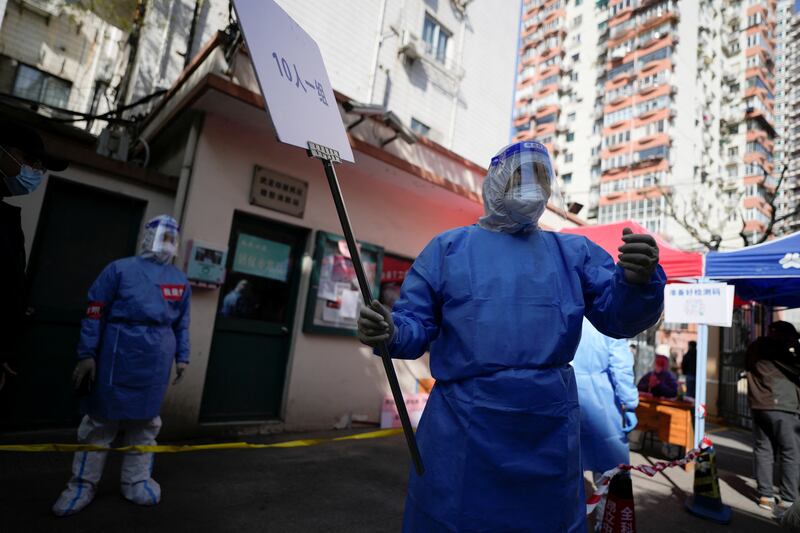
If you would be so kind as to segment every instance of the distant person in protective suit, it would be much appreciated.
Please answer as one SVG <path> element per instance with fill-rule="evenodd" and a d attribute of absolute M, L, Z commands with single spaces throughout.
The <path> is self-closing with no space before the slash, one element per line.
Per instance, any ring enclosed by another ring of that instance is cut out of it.
<path fill-rule="evenodd" d="M 584 317 L 580 341 L 572 363 L 575 372 L 581 416 L 580 430 L 581 436 L 581 460 L 583 471 L 592 471 L 595 484 L 603 473 L 621 464 L 629 464 L 630 452 L 627 435 L 635 428 L 638 422 L 635 412 L 639 401 L 637 389 L 634 382 L 634 357 L 625 340 L 611 338 L 600 332 Z M 596 517 L 601 520 L 605 501 L 605 496 L 596 509 Z"/>
<path fill-rule="evenodd" d="M 360 310 L 359 339 L 373 348 L 386 341 L 391 357 L 414 359 L 430 350 L 431 371 L 436 382 L 416 433 L 426 470 L 422 477 L 410 470 L 403 531 L 487 531 L 586 532 L 586 520 L 579 443 L 580 415 L 575 377 L 570 362 L 578 344 L 584 314 L 602 333 L 619 338 L 630 338 L 654 324 L 661 314 L 665 276 L 658 264 L 658 248 L 652 236 L 623 232 L 618 266 L 605 251 L 582 236 L 543 231 L 537 226 L 556 185 L 548 152 L 540 142 L 520 142 L 504 148 L 492 160 L 482 188 L 486 215 L 475 225 L 453 229 L 434 238 L 419 255 L 407 275 L 392 313 L 378 302 Z"/>
<path fill-rule="evenodd" d="M 124 432 L 126 445 L 154 445 L 162 423 L 159 414 L 173 364 L 176 368 L 175 384 L 180 380 L 189 361 L 189 319 L 190 287 L 184 274 L 170 264 L 177 252 L 179 226 L 171 216 L 158 216 L 147 223 L 139 256 L 114 261 L 106 267 L 89 290 L 89 303 L 86 317 L 82 322 L 77 365 L 72 377 L 77 387 L 91 386 L 84 407 L 86 413 L 78 429 L 78 442 L 109 447 L 119 431 Z M 108 452 L 77 452 L 73 461 L 73 476 L 52 508 L 59 517 L 77 513 L 93 500 Z M 125 453 L 123 460 L 121 478 L 121 492 L 126 499 L 141 505 L 156 505 L 160 500 L 160 485 L 151 478 L 154 457 L 152 453 Z"/>

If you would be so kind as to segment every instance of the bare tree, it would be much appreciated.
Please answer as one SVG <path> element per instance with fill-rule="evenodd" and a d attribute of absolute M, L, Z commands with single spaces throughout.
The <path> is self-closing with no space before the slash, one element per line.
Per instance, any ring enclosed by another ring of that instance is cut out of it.
<path fill-rule="evenodd" d="M 766 192 L 763 198 L 765 203 L 770 209 L 769 220 L 764 231 L 755 240 L 746 231 L 746 221 L 742 207 L 745 192 L 734 184 L 722 178 L 703 180 L 699 187 L 693 187 L 687 197 L 678 197 L 673 191 L 662 185 L 657 185 L 657 189 L 664 200 L 665 207 L 663 213 L 676 222 L 698 243 L 710 251 L 718 251 L 726 233 L 731 234 L 730 224 L 737 219 L 742 222 L 738 233 L 745 247 L 764 242 L 772 236 L 776 224 L 788 218 L 800 214 L 800 206 L 792 212 L 778 217 L 776 203 L 781 187 L 784 183 L 787 169 L 785 165 L 774 187 L 769 184 L 769 176 L 765 169 L 762 184 Z"/>

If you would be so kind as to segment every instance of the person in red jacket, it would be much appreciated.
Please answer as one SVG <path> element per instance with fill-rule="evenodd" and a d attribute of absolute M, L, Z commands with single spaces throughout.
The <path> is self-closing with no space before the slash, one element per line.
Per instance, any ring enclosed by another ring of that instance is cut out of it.
<path fill-rule="evenodd" d="M 657 355 L 654 364 L 654 369 L 643 376 L 638 384 L 638 390 L 642 392 L 646 392 L 658 397 L 672 398 L 677 396 L 678 386 L 676 379 L 669 369 L 669 357 L 662 355 Z"/>

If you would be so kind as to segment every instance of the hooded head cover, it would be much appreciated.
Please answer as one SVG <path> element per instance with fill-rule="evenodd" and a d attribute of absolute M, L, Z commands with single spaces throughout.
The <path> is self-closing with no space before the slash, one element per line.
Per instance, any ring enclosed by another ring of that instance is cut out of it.
<path fill-rule="evenodd" d="M 486 215 L 479 220 L 480 225 L 489 230 L 513 233 L 521 231 L 530 231 L 536 228 L 538 221 L 545 209 L 555 186 L 555 179 L 549 155 L 543 144 L 536 142 L 526 141 L 509 145 L 503 149 L 493 158 L 483 185 L 483 196 Z"/>
<path fill-rule="evenodd" d="M 170 216 L 166 215 L 161 215 L 152 219 L 146 224 L 140 248 L 140 256 L 157 262 L 163 264 L 169 263 L 177 254 L 179 238 L 179 226 L 176 220 Z"/>

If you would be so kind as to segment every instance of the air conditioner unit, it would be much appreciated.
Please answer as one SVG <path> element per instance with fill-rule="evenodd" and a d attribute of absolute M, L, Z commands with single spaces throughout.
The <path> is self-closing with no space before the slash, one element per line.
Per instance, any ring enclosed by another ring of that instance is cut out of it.
<path fill-rule="evenodd" d="M 639 152 L 634 152 L 632 157 L 632 161 L 635 163 L 640 162 L 641 160 L 641 156 Z"/>
<path fill-rule="evenodd" d="M 405 55 L 409 60 L 413 61 L 420 58 L 422 54 L 422 45 L 417 36 L 408 30 L 404 30 L 401 35 L 400 46 L 398 50 L 398 55 Z"/>
<path fill-rule="evenodd" d="M 673 38 L 673 44 L 678 44 L 680 41 L 680 39 L 678 35 L 674 35 Z"/>
<path fill-rule="evenodd" d="M 627 52 L 623 49 L 615 49 L 611 54 L 612 61 L 613 60 L 622 60 L 625 56 Z"/>
<path fill-rule="evenodd" d="M 121 161 L 127 161 L 131 142 L 131 137 L 127 130 L 123 128 L 114 126 L 109 126 L 102 130 L 97 139 L 96 146 L 96 152 L 100 155 Z"/>

